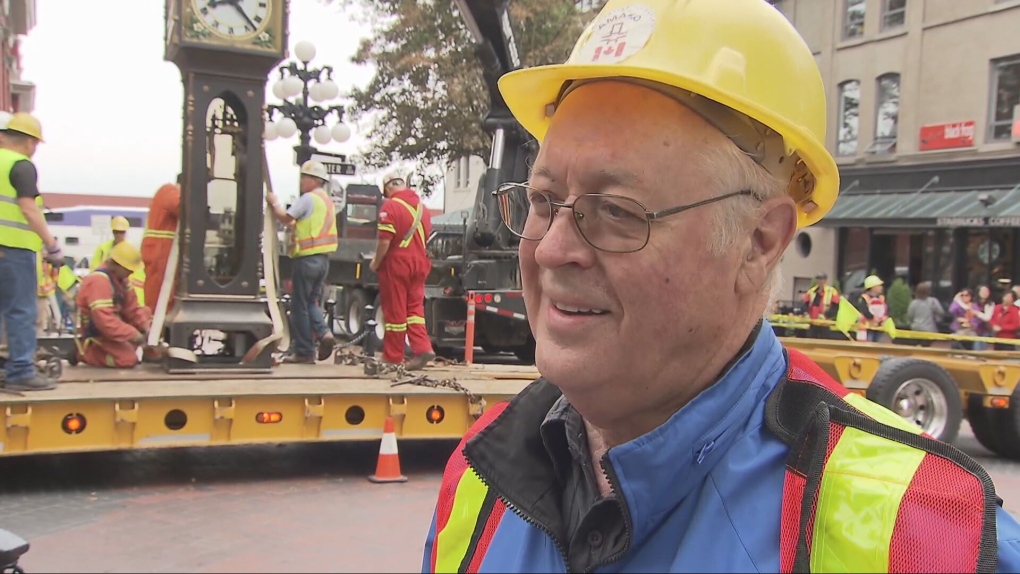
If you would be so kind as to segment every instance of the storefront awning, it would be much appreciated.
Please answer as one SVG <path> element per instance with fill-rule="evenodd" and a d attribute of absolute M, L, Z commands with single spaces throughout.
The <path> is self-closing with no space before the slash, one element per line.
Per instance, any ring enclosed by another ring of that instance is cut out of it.
<path fill-rule="evenodd" d="M 924 191 L 912 193 L 863 193 L 841 194 L 831 212 L 816 225 L 827 227 L 1020 227 L 1020 185 L 1011 189 L 956 191 Z"/>

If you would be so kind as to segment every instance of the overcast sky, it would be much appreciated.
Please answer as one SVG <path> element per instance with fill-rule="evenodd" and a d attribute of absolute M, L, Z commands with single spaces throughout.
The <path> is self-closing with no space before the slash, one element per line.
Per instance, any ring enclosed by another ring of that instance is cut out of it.
<path fill-rule="evenodd" d="M 40 186 L 43 192 L 82 193 L 145 196 L 153 194 L 162 183 L 173 181 L 180 169 L 183 89 L 177 66 L 163 60 L 164 0 L 103 0 L 97 3 L 78 0 L 37 0 L 37 25 L 23 42 L 23 79 L 37 84 L 35 113 L 43 124 L 45 141 L 34 158 L 40 173 Z M 332 65 L 342 94 L 353 85 L 365 85 L 372 77 L 373 69 L 353 65 L 349 61 L 361 38 L 369 32 L 333 6 L 326 7 L 318 0 L 290 0 L 290 49 L 300 40 L 312 41 L 318 49 L 312 66 Z M 297 167 L 293 165 L 293 146 L 297 144 L 297 136 L 284 140 L 279 138 L 267 144 L 273 187 L 285 199 L 296 195 Z M 350 155 L 364 143 L 364 128 L 352 124 L 353 138 L 344 144 L 331 143 L 321 149 Z M 267 87 L 268 102 L 275 100 Z"/>

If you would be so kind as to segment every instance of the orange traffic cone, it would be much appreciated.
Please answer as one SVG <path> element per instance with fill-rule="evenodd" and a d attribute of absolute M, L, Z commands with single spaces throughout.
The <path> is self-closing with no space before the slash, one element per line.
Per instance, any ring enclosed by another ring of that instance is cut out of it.
<path fill-rule="evenodd" d="M 383 435 L 381 441 L 379 455 L 375 474 L 367 478 L 370 482 L 377 483 L 407 482 L 407 477 L 401 474 L 394 421 L 392 417 L 386 417 Z"/>

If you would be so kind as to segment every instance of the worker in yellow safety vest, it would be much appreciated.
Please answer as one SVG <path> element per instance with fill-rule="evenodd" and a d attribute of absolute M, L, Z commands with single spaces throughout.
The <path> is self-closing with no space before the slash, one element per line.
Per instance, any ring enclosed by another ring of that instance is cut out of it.
<path fill-rule="evenodd" d="M 47 331 L 54 331 L 58 329 L 62 319 L 57 298 L 57 291 L 56 271 L 52 263 L 47 261 L 40 252 L 37 256 L 37 305 L 38 311 L 36 323 L 37 336 L 45 336 Z"/>
<path fill-rule="evenodd" d="M 808 289 L 804 295 L 803 301 L 807 306 L 808 315 L 812 320 L 819 319 L 835 319 L 840 299 L 838 291 L 827 282 L 827 273 L 821 272 L 815 276 L 815 284 Z M 808 331 L 808 336 L 812 338 L 838 338 L 841 334 L 828 328 L 828 326 L 811 324 Z"/>
<path fill-rule="evenodd" d="M 0 278 L 0 320 L 6 333 L 8 357 L 5 366 L 3 387 L 14 392 L 53 389 L 56 383 L 36 371 L 34 359 L 37 345 L 35 325 L 38 317 L 37 291 L 38 286 L 37 261 L 40 251 L 46 260 L 55 264 L 63 263 L 63 255 L 58 242 L 49 229 L 42 212 L 43 202 L 38 189 L 38 176 L 36 168 L 31 159 L 43 138 L 40 121 L 30 114 L 19 112 L 8 119 L 0 137 Z"/>
<path fill-rule="evenodd" d="M 325 360 L 331 355 L 335 342 L 332 331 L 325 323 L 322 305 L 322 295 L 329 268 L 328 255 L 336 251 L 338 243 L 335 209 L 334 203 L 324 188 L 329 179 L 325 166 L 318 161 L 307 161 L 301 166 L 299 187 L 301 195 L 286 211 L 273 192 L 266 195 L 268 207 L 278 221 L 293 228 L 290 256 L 293 261 L 290 326 L 290 332 L 294 342 L 293 353 L 283 362 L 314 363 L 316 359 L 313 337 L 318 339 L 318 360 Z"/>
<path fill-rule="evenodd" d="M 126 240 L 126 235 L 130 227 L 129 221 L 124 216 L 116 216 L 111 219 L 111 230 L 114 238 L 99 245 L 96 249 L 90 263 L 90 271 L 94 271 L 99 265 L 108 259 L 114 245 Z M 144 268 L 139 267 L 129 278 L 129 283 L 136 293 L 140 305 L 144 305 L 144 291 L 145 275 Z"/>

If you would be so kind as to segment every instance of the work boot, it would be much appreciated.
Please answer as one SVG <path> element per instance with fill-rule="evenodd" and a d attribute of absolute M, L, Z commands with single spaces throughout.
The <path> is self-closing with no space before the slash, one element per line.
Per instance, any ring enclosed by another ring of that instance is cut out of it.
<path fill-rule="evenodd" d="M 334 350 L 335 344 L 335 340 L 334 336 L 331 332 L 327 332 L 327 334 L 319 340 L 318 349 L 318 360 L 322 361 L 328 359 Z"/>
<path fill-rule="evenodd" d="M 30 378 L 4 382 L 4 388 L 13 391 L 38 391 L 55 389 L 57 385 L 56 381 L 38 374 Z"/>
<path fill-rule="evenodd" d="M 427 366 L 429 362 L 433 361 L 436 357 L 434 352 L 429 351 L 414 357 L 407 362 L 405 368 L 410 371 L 421 370 Z"/>

